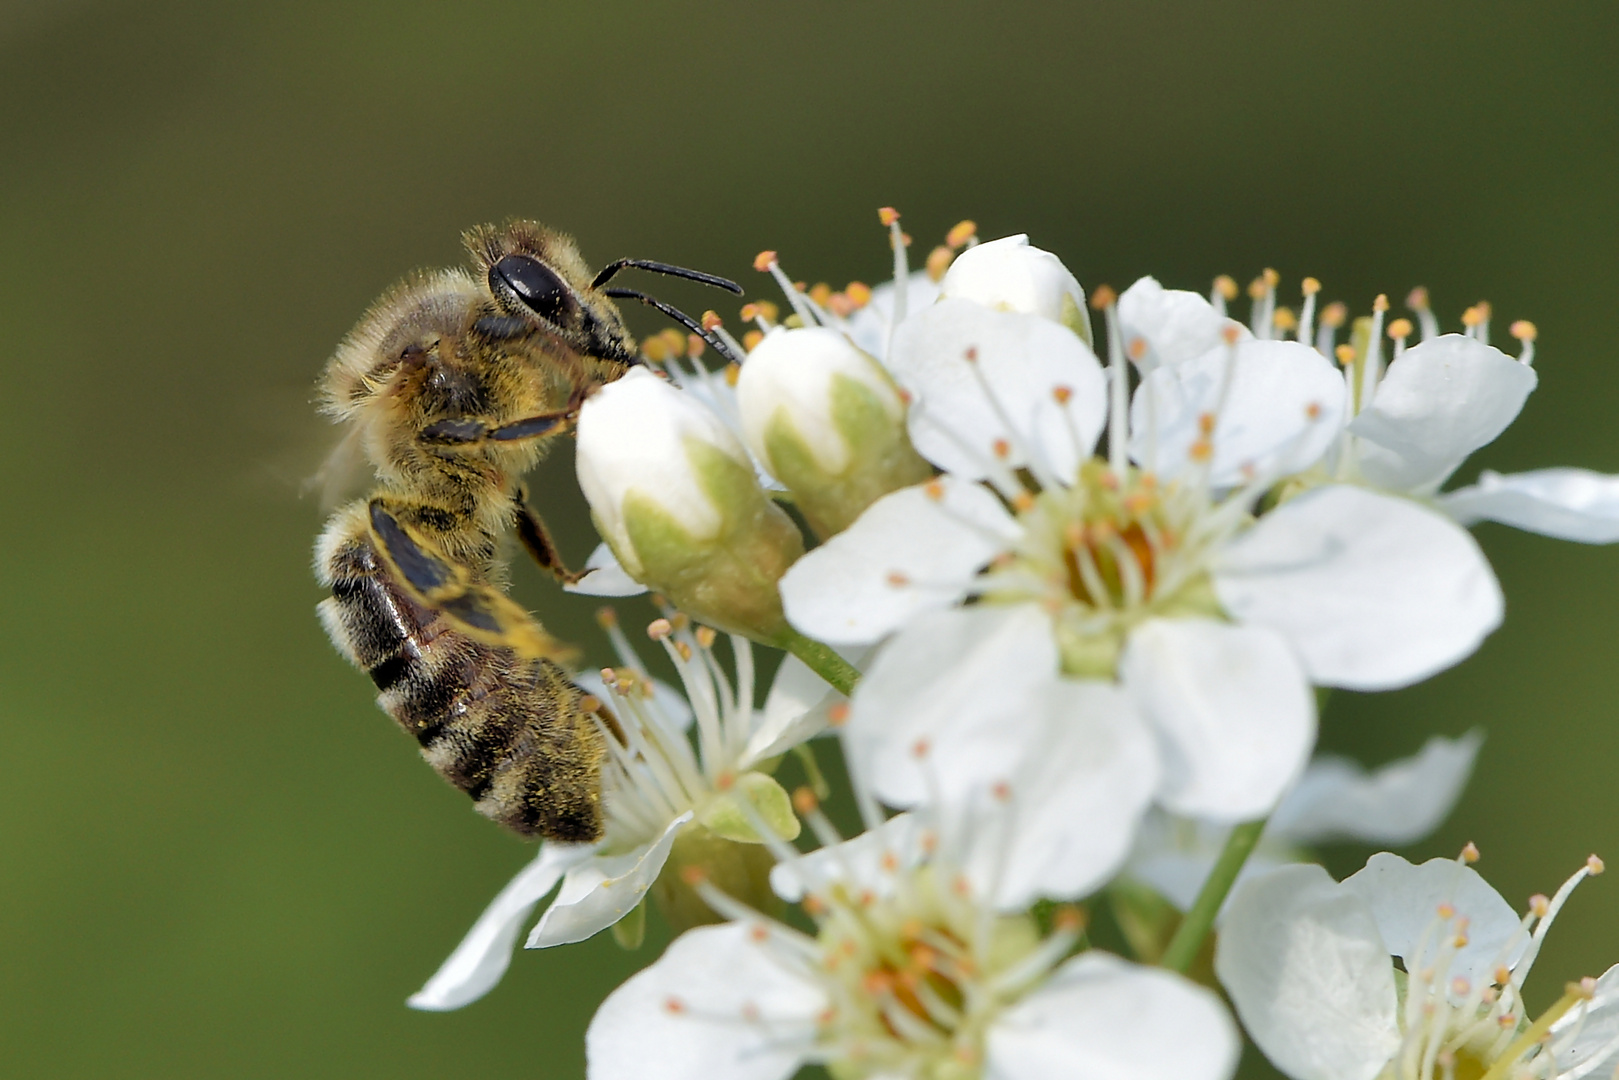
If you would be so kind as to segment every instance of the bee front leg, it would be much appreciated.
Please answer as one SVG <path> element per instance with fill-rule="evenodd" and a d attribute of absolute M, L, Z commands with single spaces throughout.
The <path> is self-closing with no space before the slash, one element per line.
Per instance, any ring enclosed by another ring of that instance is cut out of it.
<path fill-rule="evenodd" d="M 441 420 L 422 429 L 418 437 L 420 441 L 434 445 L 465 446 L 488 442 L 507 443 L 547 437 L 560 434 L 569 429 L 577 417 L 584 394 L 576 394 L 566 408 L 550 413 L 539 414 L 495 426 L 477 418 L 465 417 Z"/>
<path fill-rule="evenodd" d="M 524 656 L 567 663 L 573 657 L 571 648 L 549 635 L 529 613 L 494 586 L 480 579 L 470 568 L 455 561 L 399 519 L 408 506 L 388 498 L 372 498 L 366 509 L 374 546 L 416 601 L 434 610 L 468 636 L 488 644 L 508 648 Z"/>
<path fill-rule="evenodd" d="M 584 572 L 569 571 L 542 518 L 527 504 L 525 491 L 520 487 L 515 496 L 518 534 L 525 548 L 537 564 L 563 584 L 575 584 L 584 577 Z"/>

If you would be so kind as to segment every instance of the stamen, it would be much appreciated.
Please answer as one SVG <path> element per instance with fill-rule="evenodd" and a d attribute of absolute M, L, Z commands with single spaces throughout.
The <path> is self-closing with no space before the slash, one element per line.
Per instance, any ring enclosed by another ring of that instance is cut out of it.
<path fill-rule="evenodd" d="M 1315 277 L 1305 277 L 1301 286 L 1304 301 L 1297 334 L 1297 340 L 1307 344 L 1312 343 L 1314 318 L 1318 294 L 1321 288 L 1320 282 Z"/>
<path fill-rule="evenodd" d="M 1342 301 L 1335 301 L 1330 303 L 1323 309 L 1320 326 L 1317 332 L 1315 344 L 1317 351 L 1326 356 L 1331 357 L 1336 355 L 1335 347 L 1336 331 L 1343 326 L 1347 319 L 1348 311 L 1347 307 Z"/>
<path fill-rule="evenodd" d="M 1410 321 L 1403 318 L 1392 320 L 1386 332 L 1389 338 L 1395 342 L 1393 360 L 1398 360 L 1403 354 L 1406 348 L 1406 341 L 1414 329 Z"/>
<path fill-rule="evenodd" d="M 971 220 L 962 220 L 950 229 L 946 237 L 946 245 L 953 250 L 958 250 L 967 245 L 976 239 L 977 229 L 976 223 Z"/>
<path fill-rule="evenodd" d="M 1214 278 L 1209 296 L 1209 302 L 1219 316 L 1224 317 L 1227 313 L 1227 304 L 1238 296 L 1238 287 L 1236 281 L 1228 275 L 1222 274 Z"/>
<path fill-rule="evenodd" d="M 1405 306 L 1417 314 L 1422 333 L 1421 340 L 1425 341 L 1439 335 L 1439 327 L 1430 305 L 1428 290 L 1422 286 L 1417 286 L 1410 291 L 1405 300 Z"/>
<path fill-rule="evenodd" d="M 1537 329 L 1533 323 L 1526 320 L 1517 320 L 1510 325 L 1509 334 L 1521 343 L 1521 349 L 1518 360 L 1526 366 L 1532 366 L 1534 355 L 1534 344 L 1538 335 Z"/>
<path fill-rule="evenodd" d="M 945 274 L 954 258 L 954 252 L 948 247 L 941 245 L 932 249 L 925 262 L 925 269 L 930 279 L 936 283 L 942 280 Z"/>
<path fill-rule="evenodd" d="M 893 257 L 894 291 L 892 309 L 887 338 L 887 350 L 891 352 L 893 335 L 896 328 L 907 316 L 909 276 L 905 240 L 899 224 L 900 213 L 892 207 L 879 208 L 879 218 L 882 224 L 889 229 Z"/>

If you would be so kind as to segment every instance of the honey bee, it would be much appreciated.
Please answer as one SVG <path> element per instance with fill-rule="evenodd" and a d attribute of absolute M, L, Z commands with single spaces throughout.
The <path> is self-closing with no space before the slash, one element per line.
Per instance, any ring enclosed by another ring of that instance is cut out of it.
<path fill-rule="evenodd" d="M 723 278 L 645 260 L 619 260 L 592 277 L 571 238 L 532 221 L 472 229 L 464 238 L 475 269 L 417 272 L 380 297 L 340 345 L 320 381 L 321 409 L 343 425 L 376 472 L 372 494 L 335 511 L 316 544 L 315 574 L 331 592 L 317 611 L 336 648 L 376 682 L 379 705 L 419 742 L 422 754 L 444 778 L 472 797 L 479 812 L 521 834 L 574 843 L 601 836 L 600 769 L 613 717 L 566 673 L 569 651 L 507 594 L 503 541 L 512 529 L 537 563 L 563 582 L 573 581 L 542 519 L 528 506 L 521 477 L 572 424 L 585 397 L 638 362 L 638 351 L 612 298 L 629 298 L 651 304 L 727 351 L 688 316 L 635 290 L 603 287 L 620 270 L 637 267 L 742 292 Z"/>

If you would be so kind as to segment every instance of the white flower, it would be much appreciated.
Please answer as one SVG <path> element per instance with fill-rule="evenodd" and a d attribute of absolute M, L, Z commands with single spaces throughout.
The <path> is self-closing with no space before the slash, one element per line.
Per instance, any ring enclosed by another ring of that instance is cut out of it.
<path fill-rule="evenodd" d="M 697 398 L 643 369 L 634 369 L 585 401 L 578 423 L 577 474 L 598 529 L 628 576 L 665 594 L 682 610 L 708 624 L 771 642 L 784 630 L 775 582 L 803 551 L 802 539 L 796 527 L 759 485 L 751 457 L 727 425 Z"/>
<path fill-rule="evenodd" d="M 940 284 L 941 299 L 966 299 L 996 310 L 1040 315 L 1070 328 L 1089 344 L 1091 336 L 1084 292 L 1074 276 L 1056 255 L 1030 245 L 1025 233 L 971 246 L 952 261 Z"/>
<path fill-rule="evenodd" d="M 762 917 L 706 885 L 697 888 L 734 922 L 691 930 L 675 941 L 661 959 L 613 992 L 598 1010 L 586 1037 L 591 1080 L 785 1080 L 806 1063 L 824 1063 L 837 1077 L 1011 1078 L 1221 1080 L 1234 1070 L 1239 1043 L 1230 1019 L 1215 995 L 1169 972 L 1141 968 L 1094 950 L 1069 958 L 1083 928 L 1076 912 L 1063 909 L 1044 938 L 1030 915 L 1002 913 L 981 891 L 990 882 L 963 867 L 992 865 L 1004 830 L 996 814 L 985 821 L 960 820 L 937 830 L 926 816 L 903 815 L 853 839 L 802 857 L 786 850 L 773 878 L 784 898 L 802 899 L 816 926 L 811 935 Z M 812 812 L 819 833 L 831 827 Z"/>
<path fill-rule="evenodd" d="M 1117 310 L 1123 340 L 1129 344 L 1139 340 L 1144 344 L 1132 356 L 1144 376 L 1163 366 L 1172 367 L 1204 355 L 1224 343 L 1226 333 L 1234 326 L 1240 340 L 1252 338 L 1248 330 L 1229 318 L 1201 295 L 1189 291 L 1164 289 L 1156 279 L 1149 276 L 1141 278 L 1119 296 Z"/>
<path fill-rule="evenodd" d="M 1525 1011 L 1521 989 L 1558 911 L 1581 879 L 1603 868 L 1595 856 L 1551 898 L 1536 896 L 1522 919 L 1465 863 L 1477 854 L 1470 851 L 1457 861 L 1438 859 L 1416 866 L 1388 853 L 1374 855 L 1365 868 L 1339 885 L 1317 866 L 1286 866 L 1239 886 L 1219 937 L 1215 967 L 1249 1034 L 1276 1066 L 1296 1080 L 1429 1080 L 1459 1076 L 1560 1078 L 1571 1080 L 1612 1070 L 1619 1058 L 1619 966 L 1602 978 L 1572 985 L 1564 997 L 1533 1023 Z M 1401 959 L 1406 989 L 1400 995 L 1391 956 Z"/>
<path fill-rule="evenodd" d="M 1306 849 L 1323 844 L 1350 841 L 1379 845 L 1408 845 L 1426 836 L 1445 819 L 1462 793 L 1483 738 L 1476 730 L 1455 740 L 1434 735 L 1415 756 L 1388 763 L 1369 772 L 1357 763 L 1335 756 L 1317 756 L 1275 809 L 1258 844 L 1239 875 L 1238 883 L 1289 862 L 1311 861 Z M 1149 885 L 1182 912 L 1189 909 L 1227 842 L 1230 826 L 1180 818 L 1156 810 L 1145 819 L 1126 873 Z"/>
<path fill-rule="evenodd" d="M 802 667 L 784 665 L 763 710 L 754 710 L 752 651 L 745 639 L 732 638 L 738 678 L 734 686 L 722 677 L 706 632 L 673 631 L 661 622 L 653 626 L 684 681 L 685 698 L 646 678 L 621 631 L 608 623 L 626 665 L 606 680 L 583 675 L 577 681 L 609 703 L 625 741 L 607 733 L 610 756 L 603 779 L 606 832 L 602 840 L 590 845 L 543 844 L 536 858 L 503 889 L 450 957 L 409 1003 L 419 1009 L 444 1010 L 462 1007 L 491 990 L 504 975 L 517 934 L 539 901 L 560 885 L 557 896 L 527 938 L 530 949 L 581 941 L 629 916 L 661 873 L 682 830 L 697 827 L 743 842 L 759 840 L 752 823 L 763 821 L 790 838 L 798 827 L 780 787 L 756 767 L 817 733 L 825 723 L 824 703 L 805 691 Z M 696 752 L 687 732 L 695 726 Z"/>
<path fill-rule="evenodd" d="M 1413 683 L 1466 657 L 1501 619 L 1500 591 L 1473 539 L 1450 521 L 1405 500 L 1342 484 L 1309 491 L 1252 521 L 1250 508 L 1277 478 L 1312 462 L 1335 437 L 1345 398 L 1342 378 L 1316 351 L 1297 343 L 1228 337 L 1218 348 L 1149 375 L 1131 411 L 1137 468 L 1126 459 L 1123 359 L 1116 353 L 1110 381 L 1080 338 L 1042 316 L 995 311 L 966 300 L 946 299 L 899 325 L 888 367 L 915 398 L 909 418 L 916 448 L 950 472 L 939 480 L 884 496 L 848 529 L 799 561 L 781 581 L 785 612 L 798 631 L 833 644 L 871 643 L 898 632 L 893 649 L 929 625 L 921 616 L 978 596 L 985 606 L 1024 605 L 1044 618 L 1068 676 L 1120 677 L 1137 694 L 1162 746 L 1165 764 L 1160 802 L 1174 812 L 1232 822 L 1263 815 L 1301 773 L 1314 742 L 1315 712 L 1309 684 L 1383 690 Z M 1208 385 L 1218 407 L 1189 424 L 1154 403 L 1198 397 Z M 918 677 L 973 664 L 971 644 L 923 660 Z M 1106 462 L 1089 456 L 1110 411 L 1114 419 Z M 879 693 L 890 664 L 868 678 L 860 693 Z"/>
<path fill-rule="evenodd" d="M 736 394 L 748 450 L 793 494 L 796 504 L 819 536 L 839 532 L 879 496 L 930 477 L 932 469 L 912 449 L 905 425 L 905 405 L 892 379 L 876 360 L 857 349 L 839 329 L 817 326 L 797 329 L 773 328 L 749 353 L 738 378 Z"/>

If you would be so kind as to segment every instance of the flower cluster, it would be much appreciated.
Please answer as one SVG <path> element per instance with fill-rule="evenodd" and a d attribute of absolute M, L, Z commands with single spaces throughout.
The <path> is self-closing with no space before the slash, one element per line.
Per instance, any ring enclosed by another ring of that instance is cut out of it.
<path fill-rule="evenodd" d="M 911 273 L 898 213 L 883 210 L 896 268 L 891 284 L 804 287 L 767 251 L 756 259 L 786 299 L 749 303 L 740 341 L 710 312 L 699 335 L 658 335 L 643 346 L 645 363 L 585 401 L 578 420 L 578 478 L 603 541 L 574 591 L 622 597 L 651 592 L 662 609 L 648 630 L 683 690 L 658 682 L 610 616 L 617 665 L 579 681 L 611 710 L 603 840 L 591 845 L 545 844 L 411 1004 L 455 1009 L 492 989 L 539 902 L 557 892 L 526 938 L 530 948 L 572 943 L 609 928 L 626 947 L 639 946 L 648 900 L 679 935 L 662 956 L 606 998 L 587 1035 L 591 1077 L 773 1079 L 814 1062 L 838 1077 L 1230 1077 L 1244 1033 L 1297 1080 L 1608 1075 L 1619 1062 L 1619 968 L 1575 986 L 1538 1019 L 1526 1013 L 1520 989 L 1549 925 L 1586 869 L 1519 919 L 1463 859 L 1414 865 L 1386 853 L 1340 884 L 1311 862 L 1315 847 L 1338 841 L 1410 844 L 1442 821 L 1464 786 L 1483 737 L 1434 738 L 1416 757 L 1372 769 L 1312 754 L 1327 690 L 1388 691 L 1423 680 L 1469 656 L 1503 619 L 1502 589 L 1467 526 L 1486 519 L 1577 542 L 1619 541 L 1619 478 L 1558 467 L 1444 487 L 1467 457 L 1502 434 L 1536 385 L 1533 325 L 1513 323 L 1516 357 L 1491 345 L 1489 305 L 1468 308 L 1461 333 L 1443 334 L 1422 289 L 1405 298 L 1414 319 L 1390 318 L 1385 296 L 1357 318 L 1306 278 L 1297 311 L 1281 305 L 1273 271 L 1254 280 L 1247 323 L 1230 316 L 1237 285 L 1221 277 L 1206 297 L 1142 279 L 1123 292 L 1082 286 L 1057 257 L 1017 235 L 983 243 L 964 221 Z M 826 733 L 841 749 L 861 833 L 846 840 L 827 817 L 810 740 Z M 788 653 L 762 706 L 755 706 L 755 645 Z M 790 795 L 775 773 L 791 751 L 811 781 Z"/>

